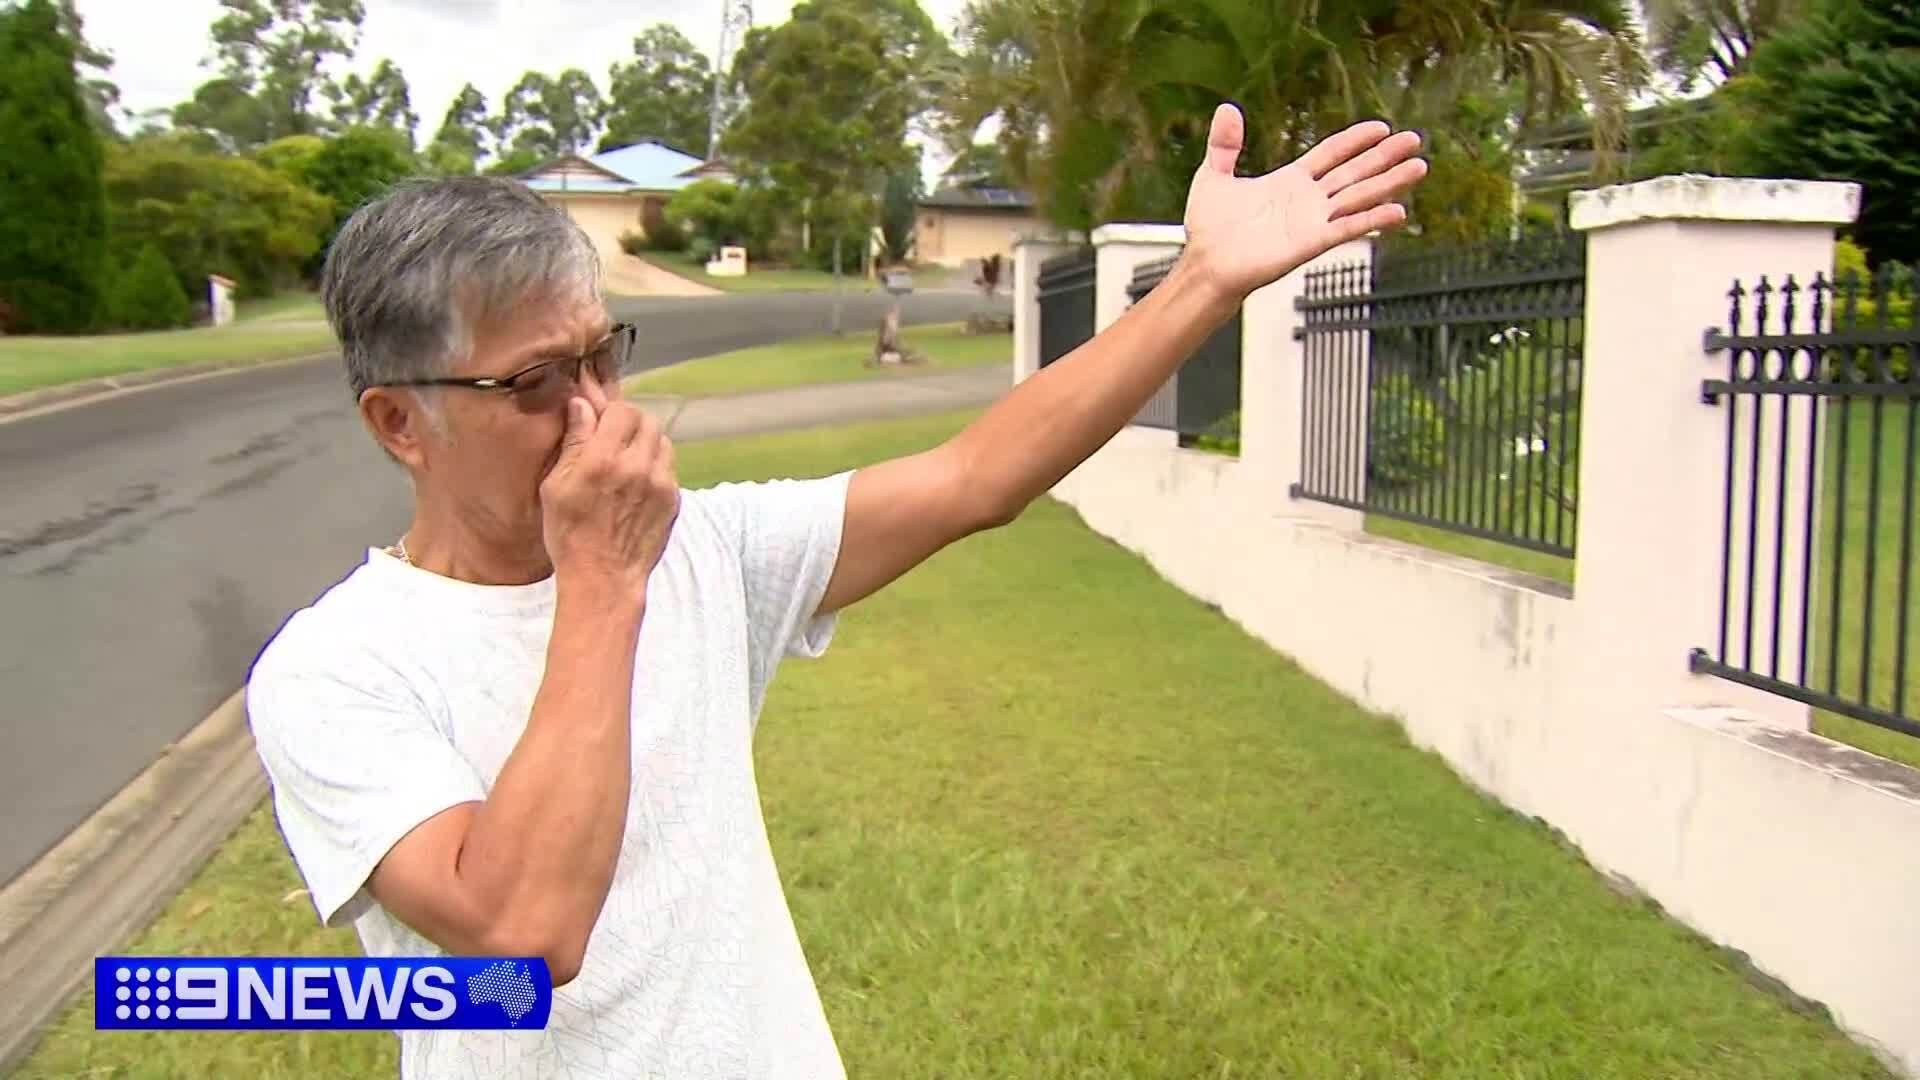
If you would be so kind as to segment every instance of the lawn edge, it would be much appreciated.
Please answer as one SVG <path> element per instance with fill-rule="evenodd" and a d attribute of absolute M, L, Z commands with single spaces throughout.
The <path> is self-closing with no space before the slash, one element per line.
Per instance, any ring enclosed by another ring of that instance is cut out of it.
<path fill-rule="evenodd" d="M 83 404 L 94 399 L 144 387 L 265 367 L 311 362 L 339 355 L 337 348 L 297 356 L 240 360 L 148 369 L 53 384 L 0 397 L 0 424 L 26 417 L 48 408 Z"/>

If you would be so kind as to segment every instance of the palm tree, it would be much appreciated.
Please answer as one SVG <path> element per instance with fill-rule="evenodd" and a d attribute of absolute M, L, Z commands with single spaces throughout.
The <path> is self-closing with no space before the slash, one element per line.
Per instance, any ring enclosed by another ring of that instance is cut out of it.
<path fill-rule="evenodd" d="M 1686 91 L 1703 77 L 1717 85 L 1740 75 L 1755 45 L 1808 6 L 1803 0 L 1646 0 L 1645 10 L 1652 55 L 1660 69 L 1675 78 Z"/>
<path fill-rule="evenodd" d="M 1462 99 L 1498 99 L 1512 122 L 1587 112 L 1603 145 L 1619 145 L 1626 102 L 1648 73 L 1625 0 L 977 0 L 963 15 L 958 72 L 949 81 L 949 136 L 969 138 L 988 115 L 1001 120 L 1000 141 L 1017 179 L 1033 187 L 1056 222 L 1077 227 L 1103 216 L 1177 217 L 1189 172 L 1201 153 L 1211 107 L 1222 99 L 1240 103 L 1249 120 L 1249 163 L 1286 161 L 1354 117 L 1367 114 L 1445 134 L 1457 127 Z"/>

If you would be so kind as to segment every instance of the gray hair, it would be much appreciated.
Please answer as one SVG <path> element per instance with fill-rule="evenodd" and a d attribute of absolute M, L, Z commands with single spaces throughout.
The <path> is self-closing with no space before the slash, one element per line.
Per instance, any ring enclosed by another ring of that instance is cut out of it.
<path fill-rule="evenodd" d="M 343 351 L 349 383 L 356 398 L 369 386 L 442 375 L 472 350 L 473 325 L 483 317 L 537 299 L 598 296 L 601 270 L 598 256 L 589 238 L 567 215 L 516 180 L 491 176 L 406 181 L 354 213 L 335 237 L 322 274 L 321 294 L 327 317 Z"/>

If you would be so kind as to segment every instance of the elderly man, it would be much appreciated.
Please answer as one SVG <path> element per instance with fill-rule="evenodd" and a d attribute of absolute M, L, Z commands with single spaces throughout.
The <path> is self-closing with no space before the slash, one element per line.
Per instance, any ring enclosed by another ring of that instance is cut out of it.
<path fill-rule="evenodd" d="M 1108 330 L 1012 392 L 942 447 L 833 477 L 680 491 L 660 424 L 617 397 L 616 378 L 641 329 L 611 324 L 600 300 L 594 249 L 567 218 L 512 182 L 467 178 L 406 186 L 356 213 L 333 244 L 323 292 L 367 429 L 413 480 L 416 513 L 406 533 L 289 621 L 255 665 L 246 699 L 282 831 L 327 925 L 354 924 L 368 954 L 544 956 L 558 987 L 548 1028 L 539 1032 L 404 1032 L 401 1070 L 409 1077 L 825 1077 L 843 1070 L 785 902 L 760 813 L 749 745 L 765 689 L 780 658 L 824 650 L 836 615 L 958 539 L 1007 522 L 1117 432 L 1247 294 L 1336 244 L 1404 221 L 1395 197 L 1424 175 L 1417 136 L 1361 123 L 1267 176 L 1236 178 L 1243 120 L 1223 105 L 1187 201 L 1188 247 L 1168 279 Z"/>

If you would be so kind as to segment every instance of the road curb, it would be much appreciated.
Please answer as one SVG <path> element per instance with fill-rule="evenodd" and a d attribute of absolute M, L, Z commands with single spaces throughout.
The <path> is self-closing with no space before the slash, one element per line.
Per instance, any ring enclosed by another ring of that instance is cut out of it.
<path fill-rule="evenodd" d="M 90 400 L 132 390 L 179 381 L 234 373 L 267 367 L 310 362 L 338 355 L 337 349 L 292 357 L 194 365 L 138 371 L 53 386 L 0 397 L 0 424 L 53 408 L 82 404 Z"/>
<path fill-rule="evenodd" d="M 7 1074 L 33 1049 L 46 1025 L 85 983 L 93 957 L 110 951 L 153 919 L 269 791 L 245 715 L 243 692 L 237 692 L 183 737 L 168 746 L 157 760 L 0 892 L 0 985 L 8 990 L 0 996 L 0 1074 Z"/>

